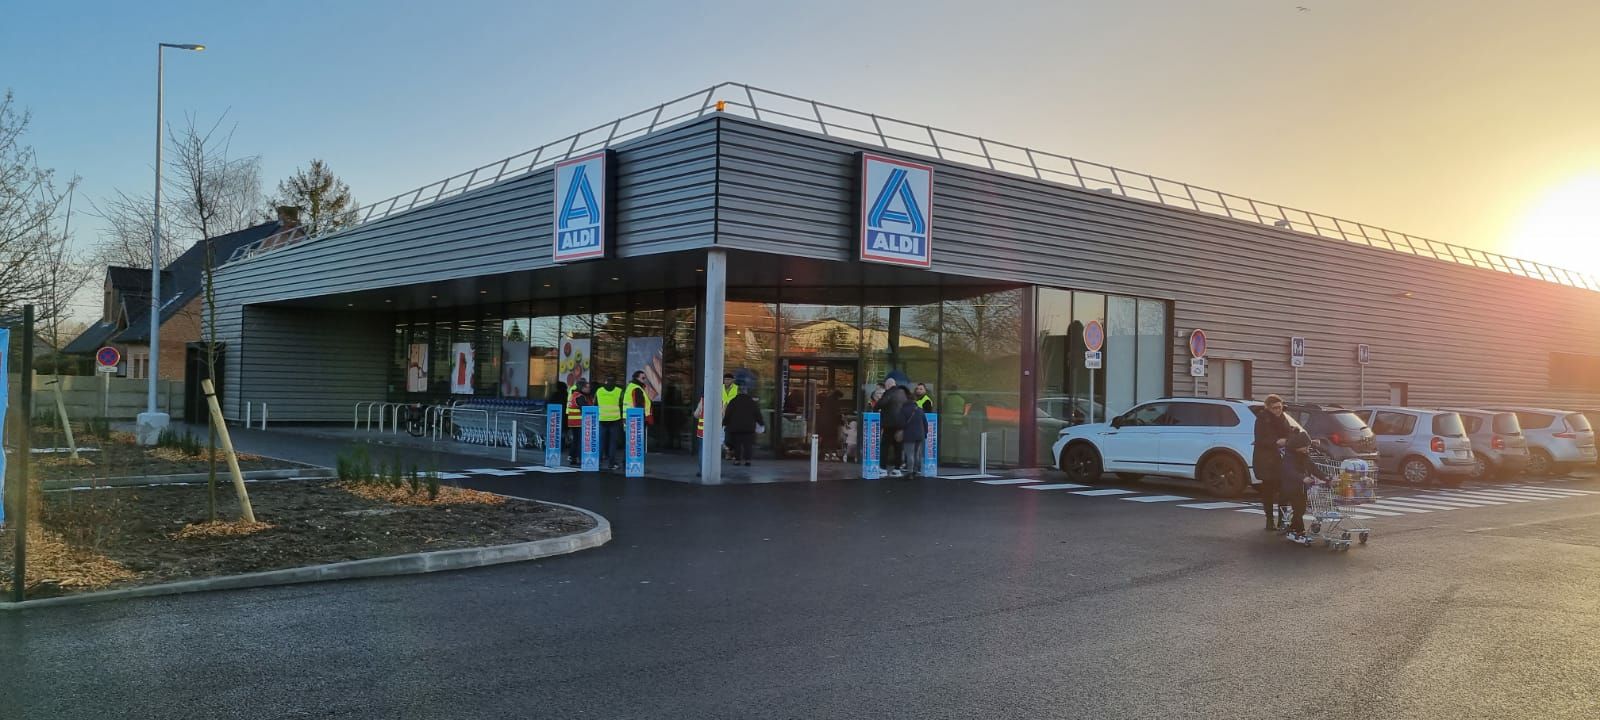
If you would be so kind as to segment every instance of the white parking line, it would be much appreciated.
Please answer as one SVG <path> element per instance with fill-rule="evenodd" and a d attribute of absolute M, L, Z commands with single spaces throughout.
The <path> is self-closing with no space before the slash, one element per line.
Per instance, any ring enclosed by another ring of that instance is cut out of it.
<path fill-rule="evenodd" d="M 467 473 L 493 476 L 497 477 L 514 476 L 524 475 L 524 471 L 516 470 L 504 470 L 493 468 L 481 468 L 479 469 L 473 469 L 463 470 L 462 472 Z"/>
<path fill-rule="evenodd" d="M 1358 506 L 1360 513 L 1385 517 L 1398 517 L 1403 516 L 1403 513 L 1375 509 L 1371 509 L 1371 504 L 1363 504 Z"/>
<path fill-rule="evenodd" d="M 1084 485 L 1069 483 L 1058 483 L 1054 484 L 1027 485 L 1021 489 L 1040 490 L 1051 490 L 1074 489 L 1088 487 Z"/>
<path fill-rule="evenodd" d="M 995 480 L 982 480 L 976 481 L 982 484 L 991 485 L 1011 485 L 1037 483 L 1039 481 L 1032 479 L 997 479 Z"/>
<path fill-rule="evenodd" d="M 1159 495 L 1157 496 L 1129 497 L 1121 498 L 1121 500 L 1145 503 L 1168 502 L 1180 500 L 1190 500 L 1191 498 L 1183 496 L 1167 495 Z"/>
<path fill-rule="evenodd" d="M 999 476 L 989 474 L 969 474 L 965 475 L 949 475 L 939 476 L 943 479 L 962 480 L 977 480 L 987 478 L 995 478 Z"/>
<path fill-rule="evenodd" d="M 1216 502 L 1194 503 L 1178 505 L 1181 507 L 1206 510 L 1250 507 L 1251 503 L 1242 503 L 1223 501 Z"/>
<path fill-rule="evenodd" d="M 1112 488 L 1103 489 L 1080 491 L 1072 493 L 1077 495 L 1092 496 L 1104 496 L 1115 495 L 1134 494 L 1134 491 Z"/>
<path fill-rule="evenodd" d="M 1478 498 L 1469 498 L 1462 496 L 1435 492 L 1429 495 L 1415 496 L 1402 496 L 1402 499 L 1422 500 L 1435 503 L 1455 505 L 1465 507 L 1482 507 L 1505 504 L 1501 501 Z"/>

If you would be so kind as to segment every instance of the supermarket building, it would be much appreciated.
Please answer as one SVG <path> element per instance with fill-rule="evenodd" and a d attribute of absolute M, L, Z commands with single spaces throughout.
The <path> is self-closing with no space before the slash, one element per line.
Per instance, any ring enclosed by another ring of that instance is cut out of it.
<path fill-rule="evenodd" d="M 245 401 L 269 401 L 276 422 L 349 422 L 356 402 L 543 396 L 557 377 L 617 378 L 646 368 L 658 399 L 651 449 L 688 451 L 694 438 L 693 399 L 728 372 L 757 398 L 768 420 L 759 446 L 777 454 L 800 450 L 811 433 L 828 435 L 863 406 L 874 385 L 890 374 L 928 385 L 942 414 L 944 465 L 975 462 L 979 434 L 988 433 L 990 462 L 1048 465 L 1051 440 L 1065 423 L 1116 415 L 1138 402 L 1171 394 L 1255 398 L 1272 391 L 1314 402 L 1600 407 L 1600 279 L 1090 162 L 729 83 L 690 95 L 364 208 L 365 223 L 334 234 L 284 244 L 260 243 L 238 251 L 218 273 L 219 332 L 225 344 L 224 414 L 242 419 Z M 1092 321 L 1104 327 L 1103 370 L 1087 370 L 1083 330 Z M 1208 338 L 1205 376 L 1192 376 L 1189 340 L 1197 329 Z M 705 482 L 719 482 L 717 463 L 705 462 Z M 1292 367 L 1291 345 L 1303 348 L 1303 365 Z"/>

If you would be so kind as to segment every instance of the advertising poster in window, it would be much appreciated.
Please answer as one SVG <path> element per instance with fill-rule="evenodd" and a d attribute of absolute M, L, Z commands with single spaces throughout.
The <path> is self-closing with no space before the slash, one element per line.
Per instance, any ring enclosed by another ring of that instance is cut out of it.
<path fill-rule="evenodd" d="M 590 339 L 576 339 L 568 337 L 562 340 L 558 362 L 558 371 L 560 379 L 570 387 L 574 386 L 590 377 L 591 366 Z"/>
<path fill-rule="evenodd" d="M 428 384 L 428 362 L 429 358 L 428 347 L 427 343 L 415 343 L 409 345 L 406 378 L 406 392 L 426 392 Z"/>
<path fill-rule="evenodd" d="M 500 397 L 526 397 L 528 393 L 529 375 L 529 343 L 525 341 L 502 341 L 502 362 L 500 382 Z"/>
<path fill-rule="evenodd" d="M 475 351 L 471 342 L 456 342 L 452 346 L 451 394 L 473 394 Z"/>
<path fill-rule="evenodd" d="M 663 367 L 663 339 L 659 337 L 646 337 L 644 338 L 629 338 L 627 342 L 627 376 L 630 381 L 634 373 L 642 370 L 645 374 L 643 383 L 652 401 L 657 403 L 661 398 Z"/>

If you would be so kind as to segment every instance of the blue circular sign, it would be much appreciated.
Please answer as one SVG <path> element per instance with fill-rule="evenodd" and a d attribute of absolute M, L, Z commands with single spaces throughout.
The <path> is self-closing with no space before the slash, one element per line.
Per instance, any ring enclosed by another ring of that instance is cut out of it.
<path fill-rule="evenodd" d="M 99 349 L 96 354 L 96 359 L 98 364 L 103 367 L 114 367 L 120 364 L 121 356 L 119 351 L 113 347 L 107 346 Z"/>
<path fill-rule="evenodd" d="M 1085 326 L 1083 332 L 1083 337 L 1087 350 L 1091 352 L 1096 352 L 1102 349 L 1105 339 L 1105 335 L 1103 327 L 1099 321 L 1091 320 Z"/>

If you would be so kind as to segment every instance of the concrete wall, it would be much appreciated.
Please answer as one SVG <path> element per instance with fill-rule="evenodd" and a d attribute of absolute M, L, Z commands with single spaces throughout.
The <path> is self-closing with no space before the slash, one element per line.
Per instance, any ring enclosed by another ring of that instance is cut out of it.
<path fill-rule="evenodd" d="M 33 382 L 33 414 L 37 416 L 48 412 L 53 418 L 56 412 L 55 397 L 52 381 L 59 379 L 63 400 L 66 405 L 69 417 L 76 419 L 102 416 L 102 396 L 107 400 L 105 416 L 115 421 L 131 421 L 147 407 L 147 381 L 112 377 L 109 381 L 109 394 L 103 394 L 102 378 L 95 376 L 67 376 L 35 375 Z M 157 385 L 158 408 L 181 420 L 184 388 L 181 382 L 162 380 Z M 17 408 L 22 376 L 13 374 L 7 377 L 10 407 Z"/>

